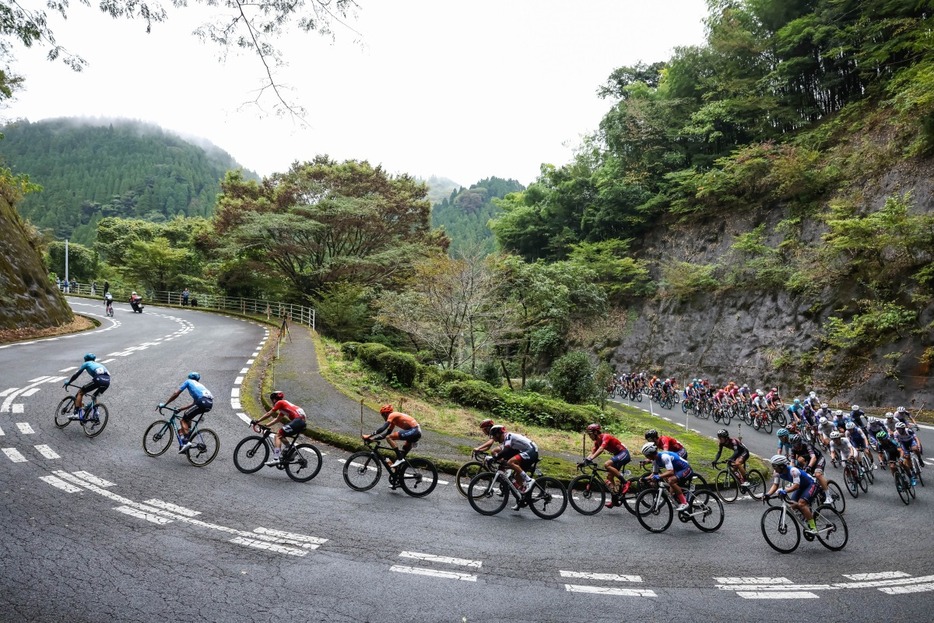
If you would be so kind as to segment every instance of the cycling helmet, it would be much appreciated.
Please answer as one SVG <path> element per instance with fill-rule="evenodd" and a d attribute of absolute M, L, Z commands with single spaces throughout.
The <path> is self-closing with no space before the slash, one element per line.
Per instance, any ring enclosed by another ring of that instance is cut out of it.
<path fill-rule="evenodd" d="M 137 294 L 137 292 L 136 291 L 132 291 L 131 294 L 132 296 L 136 296 Z"/>
<path fill-rule="evenodd" d="M 720 437 L 725 438 L 729 437 L 729 432 L 725 429 L 721 429 L 717 431 L 717 435 L 718 439 Z"/>
<path fill-rule="evenodd" d="M 896 429 L 904 429 L 907 427 L 906 426 L 905 422 L 901 421 L 900 421 L 895 424 Z"/>
<path fill-rule="evenodd" d="M 658 434 L 657 430 L 653 429 L 650 429 L 645 433 L 644 438 L 647 440 L 651 440 L 656 439 L 658 438 Z"/>
<path fill-rule="evenodd" d="M 488 430 L 494 425 L 494 421 L 491 419 L 486 419 L 480 423 L 479 427 L 484 430 Z"/>
<path fill-rule="evenodd" d="M 657 453 L 657 448 L 654 443 L 648 443 L 642 445 L 641 452 L 644 456 L 648 456 Z"/>
<path fill-rule="evenodd" d="M 790 433 L 788 429 L 786 428 L 779 428 L 777 432 L 777 437 L 781 438 L 784 437 L 788 437 Z"/>
<path fill-rule="evenodd" d="M 96 360 L 96 355 L 92 353 L 88 353 L 84 355 L 84 360 L 85 362 L 92 361 Z"/>
<path fill-rule="evenodd" d="M 794 434 L 789 436 L 789 443 L 792 445 L 796 445 L 802 442 L 803 441 L 801 435 L 797 434 Z"/>
<path fill-rule="evenodd" d="M 380 414 L 383 415 L 387 415 L 393 412 L 393 406 L 390 404 L 385 404 L 381 406 L 380 410 Z"/>
<path fill-rule="evenodd" d="M 808 393 L 810 398 L 815 398 L 817 397 L 816 392 L 812 391 Z"/>
<path fill-rule="evenodd" d="M 793 400 L 793 404 L 796 405 L 800 405 L 801 402 L 800 399 L 796 398 Z"/>
<path fill-rule="evenodd" d="M 759 395 L 763 395 L 765 392 L 760 388 L 759 387 L 756 391 L 757 394 Z"/>
<path fill-rule="evenodd" d="M 497 437 L 501 435 L 505 434 L 505 427 L 501 425 L 495 425 L 490 428 L 489 433 L 491 437 Z"/>
<path fill-rule="evenodd" d="M 829 434 L 829 438 L 832 439 L 838 439 L 841 437 L 841 433 L 839 431 L 835 430 Z"/>
<path fill-rule="evenodd" d="M 820 408 L 825 410 L 829 408 L 828 404 L 826 403 L 821 403 Z"/>
<path fill-rule="evenodd" d="M 200 373 L 194 372 L 190 372 L 187 378 L 191 380 L 199 381 L 201 377 Z"/>
<path fill-rule="evenodd" d="M 827 422 L 827 418 L 823 416 L 822 415 L 819 419 L 819 424 L 824 424 Z"/>
<path fill-rule="evenodd" d="M 851 411 L 858 411 L 859 409 L 859 405 L 855 404 L 854 403 L 851 407 Z"/>
<path fill-rule="evenodd" d="M 853 430 L 855 427 L 855 423 L 851 421 L 849 422 L 847 422 L 845 426 L 846 430 Z"/>
<path fill-rule="evenodd" d="M 789 461 L 787 457 L 783 455 L 778 454 L 772 456 L 770 460 L 770 464 L 776 469 L 780 469 L 785 467 L 789 465 Z"/>
<path fill-rule="evenodd" d="M 776 387 L 772 387 L 771 390 L 771 392 L 776 392 L 777 394 L 778 390 Z"/>
<path fill-rule="evenodd" d="M 587 433 L 600 434 L 601 432 L 601 427 L 598 423 L 594 423 L 587 426 L 586 431 Z"/>
<path fill-rule="evenodd" d="M 885 430 L 881 430 L 876 433 L 876 438 L 882 440 L 887 438 L 888 436 Z"/>
<path fill-rule="evenodd" d="M 886 412 L 885 417 L 887 420 L 890 419 L 894 419 L 894 413 L 890 412 Z"/>
<path fill-rule="evenodd" d="M 832 414 L 836 417 L 840 417 L 843 415 L 843 411 L 841 410 L 835 410 Z"/>
<path fill-rule="evenodd" d="M 896 410 L 897 413 L 903 413 L 907 412 L 907 409 L 903 406 L 899 406 Z"/>
<path fill-rule="evenodd" d="M 270 402 L 274 404 L 279 401 L 284 399 L 284 393 L 281 391 L 273 391 L 269 396 Z"/>

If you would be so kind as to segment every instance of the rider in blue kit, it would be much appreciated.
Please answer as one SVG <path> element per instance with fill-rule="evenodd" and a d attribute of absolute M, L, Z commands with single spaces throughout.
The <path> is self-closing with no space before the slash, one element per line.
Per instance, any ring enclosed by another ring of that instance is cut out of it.
<path fill-rule="evenodd" d="M 79 389 L 75 399 L 75 415 L 70 419 L 79 419 L 83 405 L 83 399 L 84 395 L 91 391 L 95 391 L 99 395 L 104 393 L 109 386 L 111 381 L 110 374 L 105 366 L 96 362 L 96 356 L 92 353 L 87 353 L 84 357 L 84 364 L 73 374 L 71 378 L 64 383 L 62 387 L 66 387 L 85 371 L 90 375 L 91 381 Z"/>
<path fill-rule="evenodd" d="M 164 402 L 158 406 L 163 407 L 175 400 L 186 389 L 192 398 L 192 403 L 180 409 L 187 410 L 182 417 L 180 428 L 183 443 L 179 451 L 180 455 L 189 449 L 192 444 L 188 439 L 191 420 L 198 415 L 211 411 L 213 404 L 213 397 L 211 393 L 200 381 L 201 375 L 196 372 L 191 372 L 185 382 Z"/>

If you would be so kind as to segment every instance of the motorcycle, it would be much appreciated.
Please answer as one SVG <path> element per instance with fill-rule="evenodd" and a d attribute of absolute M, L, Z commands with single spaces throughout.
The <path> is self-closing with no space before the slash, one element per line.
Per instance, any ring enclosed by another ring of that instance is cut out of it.
<path fill-rule="evenodd" d="M 133 312 L 142 314 L 143 308 L 142 297 L 137 297 L 135 298 L 131 298 L 129 301 Z"/>

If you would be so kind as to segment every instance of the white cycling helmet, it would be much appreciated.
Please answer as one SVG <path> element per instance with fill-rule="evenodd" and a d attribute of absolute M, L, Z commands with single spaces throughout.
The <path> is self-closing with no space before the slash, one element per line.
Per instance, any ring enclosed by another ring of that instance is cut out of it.
<path fill-rule="evenodd" d="M 894 413 L 892 412 L 886 412 L 885 417 L 887 420 L 890 419 L 894 419 Z"/>
<path fill-rule="evenodd" d="M 854 403 L 851 407 L 851 411 L 858 411 L 859 409 L 859 405 L 855 404 Z"/>
<path fill-rule="evenodd" d="M 654 443 L 648 442 L 643 445 L 641 449 L 641 453 L 645 456 L 652 454 L 657 454 L 657 448 Z"/>
<path fill-rule="evenodd" d="M 841 437 L 841 433 L 839 431 L 835 430 L 829 434 L 830 439 L 838 439 Z"/>
<path fill-rule="evenodd" d="M 853 430 L 855 427 L 855 423 L 851 421 L 848 421 L 845 426 L 846 430 Z"/>
<path fill-rule="evenodd" d="M 839 417 L 843 415 L 843 411 L 841 410 L 836 410 L 832 413 L 835 417 Z"/>
<path fill-rule="evenodd" d="M 903 413 L 907 412 L 907 409 L 903 406 L 899 406 L 896 410 L 897 413 Z"/>
<path fill-rule="evenodd" d="M 828 409 L 829 407 L 827 403 L 821 403 L 820 408 L 823 409 Z"/>
<path fill-rule="evenodd" d="M 827 421 L 826 417 L 821 416 L 819 419 L 819 423 L 822 424 L 826 423 Z"/>
<path fill-rule="evenodd" d="M 778 454 L 771 457 L 770 462 L 773 468 L 778 469 L 785 467 L 789 465 L 789 461 L 787 457 L 783 455 Z"/>

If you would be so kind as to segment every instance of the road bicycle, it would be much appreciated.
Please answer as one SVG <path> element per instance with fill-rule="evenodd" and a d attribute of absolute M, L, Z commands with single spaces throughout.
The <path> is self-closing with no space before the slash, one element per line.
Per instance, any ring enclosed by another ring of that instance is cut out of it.
<path fill-rule="evenodd" d="M 860 491 L 868 492 L 869 478 L 865 470 L 864 464 L 851 456 L 844 461 L 843 470 L 843 475 L 844 485 L 853 498 L 857 498 Z"/>
<path fill-rule="evenodd" d="M 818 504 L 832 506 L 839 514 L 844 514 L 846 505 L 846 499 L 843 494 L 842 490 L 838 483 L 830 478 L 826 480 L 828 486 L 826 491 L 819 486 L 815 498 Z M 807 472 L 813 476 L 812 471 Z"/>
<path fill-rule="evenodd" d="M 437 485 L 438 475 L 436 466 L 429 459 L 404 457 L 399 465 L 393 467 L 393 461 L 381 454 L 380 450 L 396 450 L 390 446 L 381 444 L 378 439 L 364 440 L 365 449 L 354 453 L 346 461 L 343 468 L 343 478 L 348 486 L 357 491 L 366 491 L 374 487 L 380 479 L 384 468 L 387 472 L 391 489 L 401 487 L 406 494 L 415 497 L 422 497 L 431 493 Z"/>
<path fill-rule="evenodd" d="M 766 491 L 766 484 L 765 477 L 761 471 L 747 467 L 746 472 L 746 480 L 749 486 L 744 486 L 737 469 L 730 461 L 725 461 L 726 467 L 720 470 L 717 474 L 714 481 L 717 493 L 724 502 L 731 503 L 737 500 L 740 494 L 747 494 L 759 501 Z M 716 469 L 721 462 L 715 461 L 713 465 Z"/>
<path fill-rule="evenodd" d="M 714 405 L 712 409 L 712 416 L 714 421 L 720 423 L 724 426 L 729 426 L 733 417 L 732 412 L 729 407 L 722 405 Z"/>
<path fill-rule="evenodd" d="M 297 482 L 306 482 L 312 479 L 319 473 L 322 463 L 322 457 L 318 448 L 310 443 L 298 443 L 298 434 L 288 436 L 289 442 L 281 449 L 280 458 L 277 464 L 270 466 L 285 471 L 290 478 Z M 246 474 L 254 473 L 266 466 L 273 444 L 272 428 L 259 424 L 252 424 L 252 430 L 259 434 L 247 436 L 239 442 L 234 451 L 233 460 L 237 469 Z"/>
<path fill-rule="evenodd" d="M 781 553 L 790 553 L 797 549 L 803 532 L 805 540 L 811 541 L 816 537 L 821 544 L 832 551 L 840 551 L 848 542 L 848 527 L 841 514 L 829 505 L 819 505 L 812 512 L 816 528 L 813 530 L 807 527 L 807 522 L 797 509 L 789 503 L 786 496 L 778 496 L 781 505 L 775 507 L 772 503 L 776 496 L 766 497 L 770 507 L 763 513 L 760 523 L 762 533 L 769 546 Z"/>
<path fill-rule="evenodd" d="M 912 474 L 921 486 L 925 486 L 922 475 L 923 463 L 920 458 L 915 452 L 912 451 L 910 452 L 911 456 Z"/>
<path fill-rule="evenodd" d="M 75 414 L 75 397 L 69 394 L 58 403 L 54 415 L 54 425 L 60 429 L 64 428 L 72 421 L 78 421 L 85 435 L 92 438 L 100 434 L 106 426 L 109 419 L 109 412 L 107 406 L 97 401 L 101 390 L 95 389 L 90 395 L 85 396 L 91 400 L 85 405 L 80 414 Z M 69 383 L 64 387 L 74 387 L 79 388 L 80 386 Z"/>
<path fill-rule="evenodd" d="M 765 431 L 768 435 L 773 432 L 773 420 L 767 411 L 757 410 L 755 412 L 750 414 L 752 422 L 751 425 L 757 431 L 761 429 Z"/>
<path fill-rule="evenodd" d="M 909 470 L 905 467 L 902 461 L 898 459 L 896 466 L 894 475 L 896 488 L 900 498 L 905 505 L 910 505 L 912 499 L 916 498 L 916 493 Z"/>
<path fill-rule="evenodd" d="M 163 405 L 155 408 L 163 416 L 166 410 L 171 412 L 169 419 L 160 419 L 155 421 L 146 429 L 143 439 L 143 450 L 150 456 L 155 457 L 164 454 L 170 446 L 173 436 L 177 440 L 180 450 L 184 444 L 179 425 L 181 409 Z M 200 413 L 190 421 L 188 440 L 192 444 L 184 453 L 191 464 L 200 467 L 206 466 L 217 456 L 219 449 L 219 440 L 217 435 L 210 429 L 200 427 L 204 414 Z"/>
<path fill-rule="evenodd" d="M 720 528 L 724 520 L 724 507 L 718 496 L 710 491 L 699 489 L 698 484 L 703 480 L 690 478 L 686 484 L 680 483 L 689 507 L 677 513 L 679 520 L 683 523 L 692 522 L 699 529 L 705 532 L 713 532 Z M 674 503 L 669 483 L 663 481 L 659 481 L 650 488 L 640 493 L 636 500 L 636 515 L 640 524 L 648 531 L 656 533 L 664 532 L 671 525 L 674 515 Z"/>
<path fill-rule="evenodd" d="M 491 455 L 483 452 L 472 452 L 472 460 L 462 465 L 458 470 L 455 477 L 458 491 L 465 497 L 467 496 L 468 488 L 470 481 L 479 473 L 483 471 L 492 471 L 496 469 L 495 461 Z"/>
<path fill-rule="evenodd" d="M 538 476 L 532 486 L 525 491 L 520 491 L 512 481 L 512 470 L 503 471 L 503 463 L 499 462 L 497 469 L 491 472 L 481 472 L 474 477 L 468 487 L 468 500 L 472 508 L 482 515 L 491 516 L 501 512 L 509 502 L 511 496 L 517 501 L 513 509 L 518 510 L 526 506 L 530 507 L 533 513 L 543 519 L 553 519 L 559 517 L 565 510 L 568 504 L 567 492 L 563 484 L 556 479 L 544 476 Z M 529 471 L 536 474 L 537 463 Z"/>

